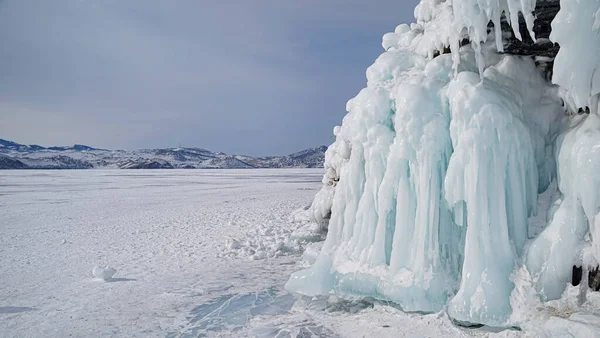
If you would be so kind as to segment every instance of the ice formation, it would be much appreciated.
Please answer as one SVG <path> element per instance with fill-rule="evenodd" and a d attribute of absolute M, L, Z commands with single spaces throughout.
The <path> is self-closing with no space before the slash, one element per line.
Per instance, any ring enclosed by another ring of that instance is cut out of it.
<path fill-rule="evenodd" d="M 92 275 L 97 278 L 101 279 L 105 281 L 111 281 L 113 276 L 117 271 L 117 270 L 111 267 L 107 266 L 104 267 L 100 266 L 95 266 L 92 270 Z"/>
<path fill-rule="evenodd" d="M 553 81 L 571 94 L 574 105 L 579 108 L 591 104 L 590 100 L 600 94 L 600 0 L 580 0 L 574 1 L 560 0 L 561 9 L 552 23 L 552 33 L 550 38 L 561 45 L 561 49 L 557 56 L 555 61 Z"/>
<path fill-rule="evenodd" d="M 535 62 L 533 56 L 516 56 L 503 53 L 507 32 L 500 29 L 502 22 L 509 23 L 516 39 L 534 38 L 536 0 L 422 0 L 415 10 L 416 24 L 400 26 L 383 37 L 384 52 L 367 71 L 367 87 L 347 103 L 348 113 L 334 131 L 337 140 L 326 150 L 324 184 L 310 208 L 313 219 L 328 227 L 328 236 L 312 267 L 293 274 L 285 288 L 306 295 L 337 293 L 346 296 L 368 296 L 396 303 L 406 311 L 433 312 L 444 310 L 459 323 L 509 326 L 514 304 L 515 283 L 531 285 L 542 301 L 560 298 L 570 278 L 573 265 L 595 267 L 600 260 L 600 119 L 598 104 L 600 81 L 600 0 L 560 0 L 561 9 L 553 22 L 551 39 L 562 46 L 554 62 L 553 84 Z M 558 200 L 538 211 L 538 194 L 558 185 Z M 538 235 L 529 231 L 530 218 L 540 212 L 547 214 L 547 227 Z M 589 114 L 572 115 L 580 109 Z"/>
<path fill-rule="evenodd" d="M 229 237 L 224 245 L 216 257 L 235 257 L 246 258 L 250 260 L 258 260 L 288 255 L 304 251 L 307 246 L 311 243 L 322 241 L 324 235 L 320 226 L 311 219 L 315 217 L 313 211 L 306 207 L 294 211 L 286 222 L 276 222 L 268 221 L 253 228 L 246 232 L 243 237 L 237 238 Z"/>

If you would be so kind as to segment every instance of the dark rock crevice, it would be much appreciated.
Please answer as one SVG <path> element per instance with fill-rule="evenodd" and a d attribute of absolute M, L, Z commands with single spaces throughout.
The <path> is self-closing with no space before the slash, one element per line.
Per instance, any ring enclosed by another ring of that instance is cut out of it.
<path fill-rule="evenodd" d="M 594 291 L 600 291 L 600 266 L 596 266 L 595 268 L 589 270 L 587 280 L 587 284 L 590 289 Z M 578 286 L 582 282 L 583 276 L 583 266 L 573 266 L 572 275 L 572 279 L 571 284 L 574 286 Z"/>
<path fill-rule="evenodd" d="M 560 48 L 558 44 L 553 43 L 549 39 L 551 31 L 551 23 L 560 9 L 560 5 L 559 0 L 541 0 L 537 2 L 536 9 L 534 14 L 535 18 L 533 30 L 536 36 L 536 41 L 531 37 L 528 30 L 523 16 L 519 13 L 519 31 L 522 37 L 522 40 L 517 39 L 514 34 L 512 28 L 506 18 L 502 18 L 501 29 L 508 37 L 505 42 L 504 48 L 504 52 L 508 54 L 551 58 L 552 59 L 556 56 Z"/>

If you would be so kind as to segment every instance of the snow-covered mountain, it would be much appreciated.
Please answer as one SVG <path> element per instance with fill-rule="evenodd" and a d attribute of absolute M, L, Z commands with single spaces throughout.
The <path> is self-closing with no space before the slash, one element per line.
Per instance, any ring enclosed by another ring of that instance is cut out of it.
<path fill-rule="evenodd" d="M 0 139 L 0 169 L 80 169 L 103 168 L 140 169 L 171 169 L 175 168 L 198 169 L 271 168 L 315 168 L 322 167 L 327 147 L 323 146 L 304 150 L 285 156 L 263 157 L 255 157 L 240 155 L 230 155 L 199 148 L 182 148 L 146 149 L 131 151 L 100 149 L 78 144 L 68 147 L 45 147 L 37 145 L 25 145 Z"/>

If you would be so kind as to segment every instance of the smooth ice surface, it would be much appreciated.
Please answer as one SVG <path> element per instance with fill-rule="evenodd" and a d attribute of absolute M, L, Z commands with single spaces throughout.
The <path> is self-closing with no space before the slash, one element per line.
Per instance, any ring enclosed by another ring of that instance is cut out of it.
<path fill-rule="evenodd" d="M 224 294 L 201 305 L 191 310 L 192 317 L 188 328 L 177 334 L 169 334 L 168 337 L 197 337 L 203 334 L 210 333 L 225 332 L 234 334 L 235 332 L 240 331 L 251 318 L 257 316 L 274 316 L 288 313 L 295 301 L 294 297 L 288 293 L 284 293 L 272 287 L 266 290 L 244 294 Z"/>

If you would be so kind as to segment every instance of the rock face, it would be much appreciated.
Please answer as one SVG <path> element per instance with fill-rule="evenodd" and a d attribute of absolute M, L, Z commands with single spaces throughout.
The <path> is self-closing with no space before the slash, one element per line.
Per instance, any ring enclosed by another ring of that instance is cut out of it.
<path fill-rule="evenodd" d="M 547 57 L 554 58 L 558 52 L 559 48 L 558 44 L 553 43 L 548 40 L 551 32 L 551 22 L 557 14 L 560 9 L 560 5 L 559 0 L 538 0 L 536 6 L 534 26 L 533 30 L 536 36 L 537 42 L 534 42 L 527 29 L 524 19 L 520 16 L 520 25 L 519 29 L 523 38 L 522 42 L 513 35 L 508 22 L 502 21 L 502 31 L 511 35 L 505 48 L 505 53 L 516 55 L 525 55 L 541 57 Z"/>

